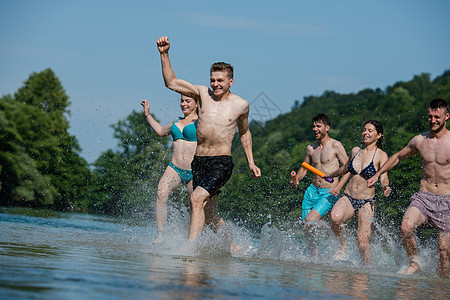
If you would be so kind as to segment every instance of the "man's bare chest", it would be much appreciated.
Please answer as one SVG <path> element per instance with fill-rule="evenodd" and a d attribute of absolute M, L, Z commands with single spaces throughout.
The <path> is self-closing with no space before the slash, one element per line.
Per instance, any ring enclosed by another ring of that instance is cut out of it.
<path fill-rule="evenodd" d="M 418 146 L 418 150 L 422 158 L 425 163 L 436 163 L 440 165 L 450 165 L 450 143 L 449 139 L 440 141 L 433 139 L 429 139 L 424 141 Z"/>

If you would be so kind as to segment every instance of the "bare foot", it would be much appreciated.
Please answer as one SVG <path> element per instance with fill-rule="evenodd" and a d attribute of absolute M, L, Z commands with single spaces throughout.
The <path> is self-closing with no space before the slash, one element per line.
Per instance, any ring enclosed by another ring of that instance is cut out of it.
<path fill-rule="evenodd" d="M 158 237 L 156 239 L 152 241 L 152 244 L 161 244 L 163 241 L 163 237 L 160 235 L 158 235 Z"/>
<path fill-rule="evenodd" d="M 232 253 L 237 254 L 241 252 L 242 250 L 242 246 L 239 244 L 237 244 L 233 241 L 230 246 L 230 249 Z"/>
<path fill-rule="evenodd" d="M 347 246 L 341 246 L 337 252 L 336 252 L 334 256 L 334 260 L 339 261 L 345 261 L 346 259 L 346 250 Z"/>
<path fill-rule="evenodd" d="M 196 251 L 198 245 L 193 242 L 189 241 L 191 240 L 187 240 L 181 245 L 179 250 L 185 254 L 188 253 L 194 253 L 192 252 Z"/>
<path fill-rule="evenodd" d="M 449 277 L 450 271 L 442 268 L 443 267 L 438 267 L 437 272 L 438 276 L 445 279 Z"/>
<path fill-rule="evenodd" d="M 421 262 L 417 259 L 413 259 L 412 261 L 411 259 L 410 265 L 404 270 L 399 272 L 399 274 L 408 275 L 414 274 L 416 272 L 421 272 L 422 270 L 422 266 Z"/>
<path fill-rule="evenodd" d="M 319 254 L 319 251 L 317 247 L 315 247 L 311 249 L 311 252 L 314 258 L 318 258 Z"/>

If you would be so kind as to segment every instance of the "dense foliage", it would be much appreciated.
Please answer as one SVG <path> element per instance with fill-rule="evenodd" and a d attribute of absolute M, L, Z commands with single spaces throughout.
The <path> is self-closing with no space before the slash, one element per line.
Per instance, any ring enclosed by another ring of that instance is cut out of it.
<path fill-rule="evenodd" d="M 112 126 L 115 132 L 114 136 L 119 140 L 118 150 L 114 153 L 111 149 L 103 153 L 95 162 L 93 172 L 94 182 L 91 188 L 91 195 L 88 206 L 89 210 L 100 213 L 117 214 L 146 214 L 153 211 L 154 201 L 156 194 L 158 181 L 170 159 L 170 150 L 167 146 L 167 138 L 162 139 L 150 129 L 141 112 L 132 112 L 127 118 Z"/>
<path fill-rule="evenodd" d="M 58 79 L 51 69 L 38 73 L 33 73 L 20 89 L 15 93 L 14 97 L 7 95 L 0 99 L 0 134 L 2 142 L 0 148 L 0 205 L 47 206 L 62 210 L 74 207 L 87 196 L 84 187 L 90 184 L 91 175 L 86 161 L 79 156 L 79 147 L 75 138 L 68 133 L 68 124 L 65 114 L 69 113 L 68 107 L 70 103 L 67 96 Z"/>
<path fill-rule="evenodd" d="M 118 144 L 117 150 L 105 150 L 90 168 L 80 156 L 76 139 L 68 133 L 67 118 L 69 101 L 59 81 L 51 70 L 34 73 L 13 96 L 7 95 L 0 98 L 0 205 L 16 205 L 81 210 L 99 213 L 118 214 L 152 213 L 158 181 L 170 159 L 170 140 L 158 137 L 149 127 L 141 113 L 133 112 L 124 120 L 112 125 Z M 450 70 L 432 80 L 428 74 L 422 74 L 407 82 L 399 82 L 384 89 L 366 89 L 354 94 L 340 94 L 327 90 L 320 96 L 306 96 L 303 102 L 295 101 L 291 111 L 265 123 L 251 122 L 255 163 L 262 169 L 263 178 L 252 180 L 237 136 L 233 145 L 233 156 L 235 167 L 232 178 L 223 189 L 219 202 L 219 210 L 222 217 L 257 228 L 268 222 L 288 224 L 300 218 L 303 192 L 312 180 L 309 174 L 300 184 L 298 189 L 294 190 L 289 185 L 290 171 L 298 169 L 305 156 L 306 146 L 314 140 L 311 130 L 311 117 L 320 112 L 328 114 L 332 122 L 330 136 L 342 142 L 347 152 L 362 143 L 361 134 L 363 123 L 371 118 L 381 121 L 384 127 L 384 150 L 390 155 L 404 147 L 413 136 L 427 130 L 426 109 L 428 102 L 435 96 L 450 100 Z M 386 200 L 378 187 L 377 215 L 388 221 L 399 222 L 412 194 L 418 189 L 421 172 L 421 158 L 416 156 L 401 162 L 389 175 L 393 194 Z M 186 201 L 182 190 L 172 197 L 179 202 Z"/>

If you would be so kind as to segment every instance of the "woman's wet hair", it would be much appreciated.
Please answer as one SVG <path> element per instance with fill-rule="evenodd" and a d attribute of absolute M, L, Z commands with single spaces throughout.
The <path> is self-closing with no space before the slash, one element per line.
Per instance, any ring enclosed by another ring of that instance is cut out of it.
<path fill-rule="evenodd" d="M 381 137 L 377 140 L 377 147 L 381 149 L 382 149 L 382 143 L 384 135 L 384 130 L 382 125 L 379 121 L 373 120 L 369 120 L 363 125 L 369 124 L 373 125 L 375 128 L 377 132 L 377 134 L 381 133 Z"/>

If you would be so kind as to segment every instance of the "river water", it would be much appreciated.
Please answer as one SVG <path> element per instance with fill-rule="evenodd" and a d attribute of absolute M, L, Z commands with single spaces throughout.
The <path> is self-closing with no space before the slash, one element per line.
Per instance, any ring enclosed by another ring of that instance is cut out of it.
<path fill-rule="evenodd" d="M 166 238 L 162 244 L 155 245 L 151 242 L 155 237 L 154 220 L 128 219 L 73 213 L 62 213 L 45 210 L 0 207 L 0 299 L 334 299 L 450 299 L 450 279 L 440 279 L 436 274 L 437 255 L 436 244 L 433 240 L 420 246 L 420 253 L 425 265 L 424 272 L 410 276 L 398 275 L 397 271 L 406 266 L 407 259 L 396 232 L 375 230 L 372 242 L 372 249 L 374 253 L 374 267 L 362 268 L 355 243 L 350 243 L 349 261 L 337 263 L 332 259 L 337 243 L 325 223 L 322 234 L 319 259 L 312 259 L 306 245 L 301 227 L 282 230 L 266 225 L 260 233 L 253 233 L 230 223 L 228 236 L 206 232 L 195 246 L 186 241 L 188 218 L 187 212 L 173 212 L 167 228 Z M 230 235 L 241 248 L 237 251 L 229 251 Z M 353 233 L 349 231 L 349 240 L 354 241 Z"/>

